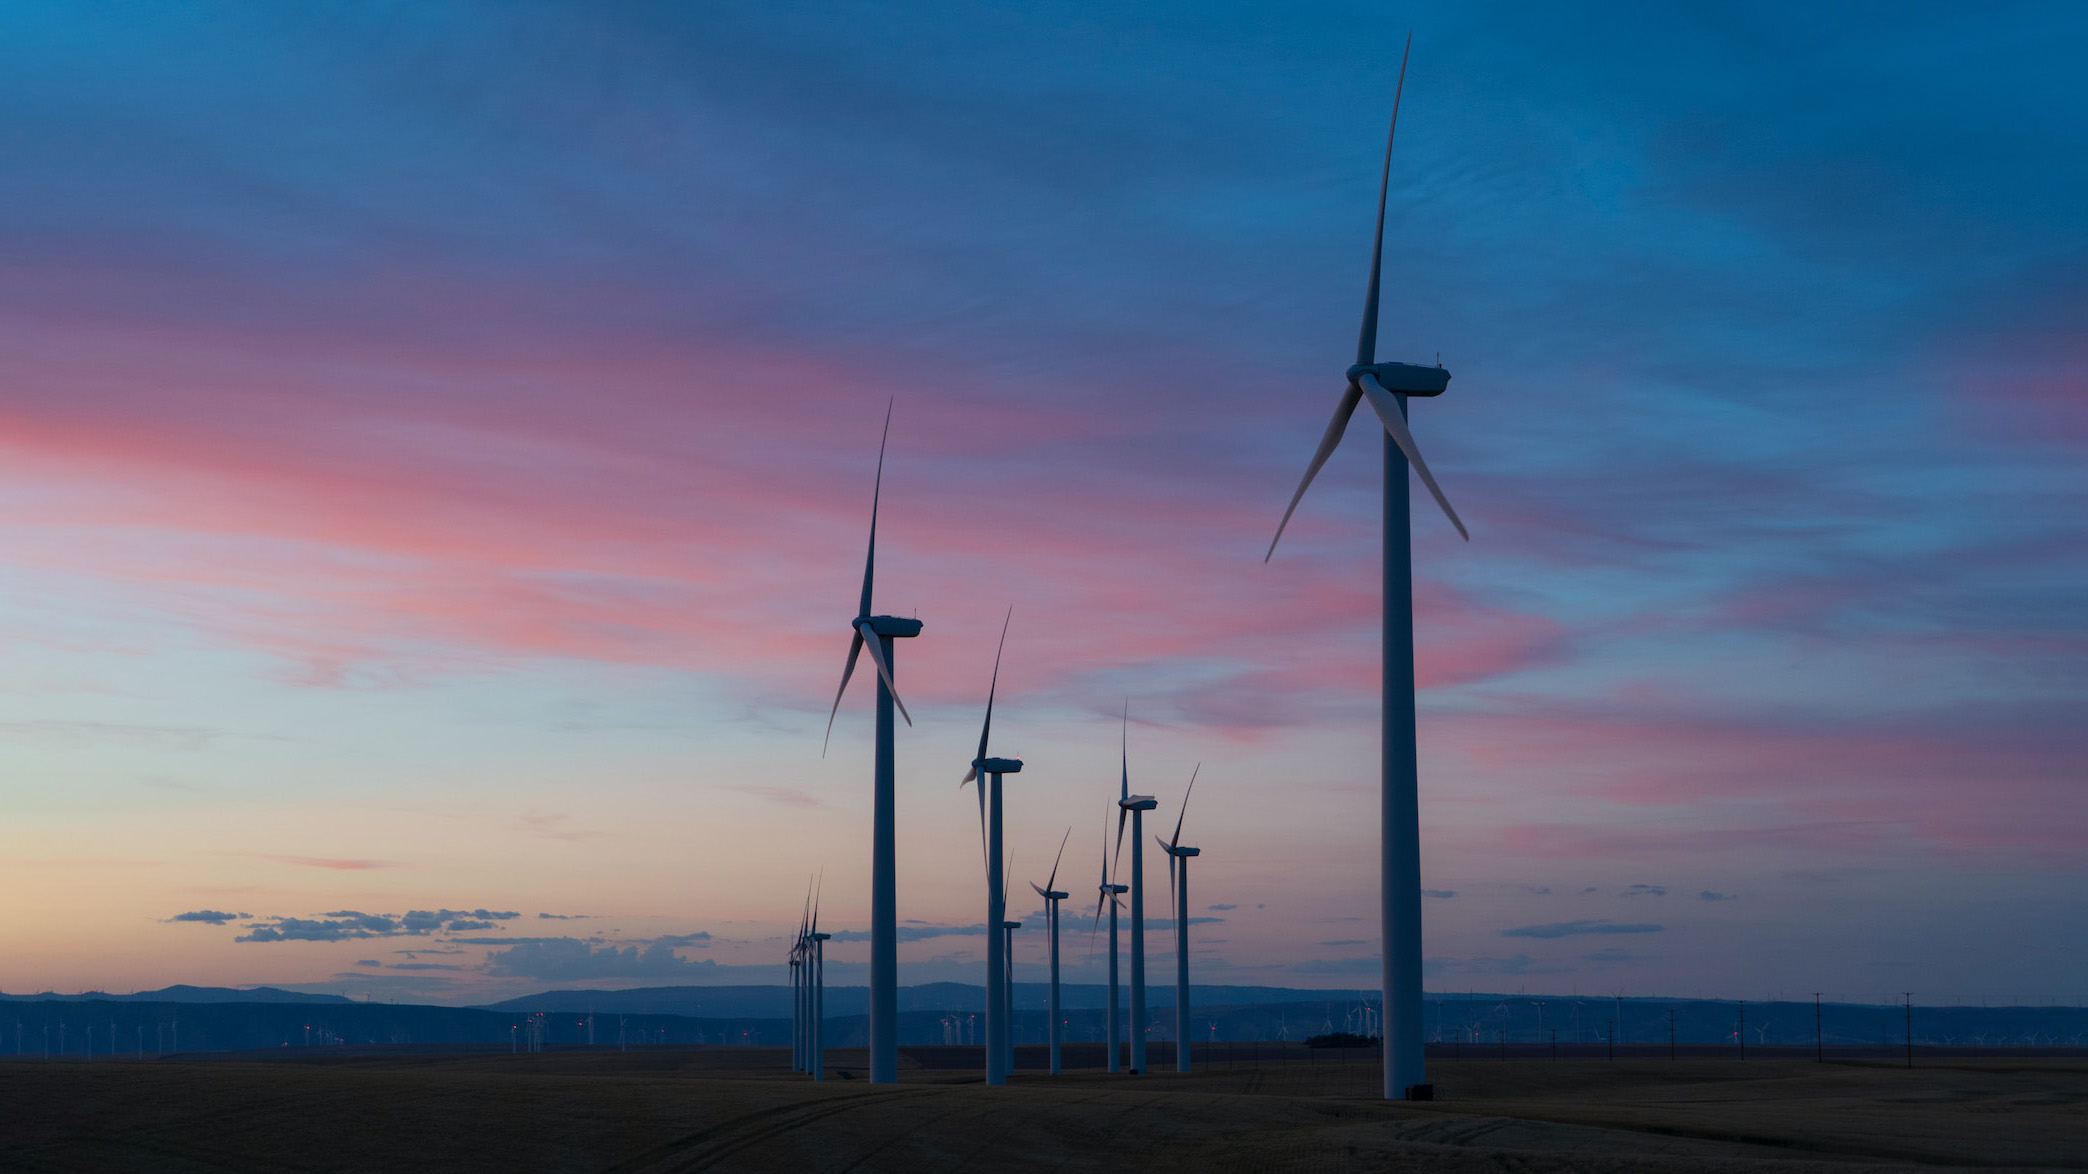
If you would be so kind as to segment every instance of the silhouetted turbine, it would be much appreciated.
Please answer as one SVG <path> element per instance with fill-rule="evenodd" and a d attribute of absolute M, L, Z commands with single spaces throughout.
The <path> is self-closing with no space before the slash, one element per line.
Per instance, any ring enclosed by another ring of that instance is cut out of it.
<path fill-rule="evenodd" d="M 987 904 L 987 1022 L 985 1056 L 986 1084 L 1004 1085 L 1008 1074 L 1009 1011 L 999 994 L 1005 985 L 1009 961 L 996 928 L 1005 921 L 1006 879 L 1003 864 L 1003 775 L 1022 771 L 1023 763 L 1018 759 L 989 757 L 988 749 L 998 670 L 1013 607 L 1006 618 L 997 651 L 977 753 L 959 788 L 978 779 L 982 838 L 986 864 Z"/>
<path fill-rule="evenodd" d="M 1175 926 L 1177 965 L 1177 1000 L 1176 1004 L 1177 1070 L 1183 1073 L 1191 1072 L 1188 953 L 1187 942 L 1188 907 L 1187 860 L 1200 855 L 1200 848 L 1181 846 L 1180 837 L 1187 804 L 1200 768 L 1199 763 L 1192 774 L 1172 838 L 1163 840 L 1156 836 L 1156 841 L 1169 857 L 1170 892 L 1175 908 Z"/>
<path fill-rule="evenodd" d="M 1069 825 L 1046 885 L 1040 888 L 1033 881 L 1030 886 L 1046 901 L 1046 922 L 1048 935 L 1049 977 L 1048 1009 L 1049 1019 L 1049 1071 L 1056 1076 L 1062 1072 L 1061 1054 L 1062 1034 L 1060 992 L 1059 933 L 1059 902 L 1071 895 L 1055 889 L 1055 878 L 1071 829 Z"/>
<path fill-rule="evenodd" d="M 1147 795 L 1133 795 L 1128 791 L 1127 708 L 1126 709 L 1122 777 L 1119 801 L 1118 845 L 1120 853 L 1126 814 L 1131 821 L 1133 858 L 1131 885 L 1130 1004 L 1130 1068 L 1135 1074 L 1146 1071 L 1146 1024 L 1142 826 L 1142 814 L 1157 807 L 1157 800 Z"/>
<path fill-rule="evenodd" d="M 910 727 L 911 720 L 897 694 L 893 676 L 894 639 L 917 637 L 923 624 L 917 619 L 872 615 L 877 513 L 881 490 L 881 473 L 891 414 L 889 405 L 873 494 L 873 510 L 858 612 L 850 624 L 853 632 L 841 682 L 830 715 L 828 736 L 860 653 L 867 647 L 878 674 L 874 771 L 869 1032 L 869 1077 L 872 1084 L 897 1082 L 896 910 L 894 706 Z"/>
<path fill-rule="evenodd" d="M 1387 145 L 1357 361 L 1347 372 L 1348 386 L 1271 543 L 1269 556 L 1307 488 L 1336 448 L 1357 405 L 1367 399 L 1384 432 L 1382 615 L 1381 904 L 1382 983 L 1385 1012 L 1383 1094 L 1388 1099 L 1431 1095 L 1426 1083 L 1422 1033 L 1421 899 L 1418 830 L 1418 771 L 1415 731 L 1410 510 L 1407 470 L 1410 464 L 1461 535 L 1470 536 L 1423 461 L 1405 420 L 1408 397 L 1441 395 L 1451 376 L 1439 367 L 1375 362 L 1385 209 L 1392 147 L 1407 60 L 1403 56 Z"/>

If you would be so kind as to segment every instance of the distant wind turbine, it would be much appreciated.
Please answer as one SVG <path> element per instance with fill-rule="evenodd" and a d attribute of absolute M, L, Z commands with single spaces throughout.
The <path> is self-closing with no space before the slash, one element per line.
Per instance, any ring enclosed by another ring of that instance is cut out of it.
<path fill-rule="evenodd" d="M 1338 445 L 1359 402 L 1367 401 L 1384 429 L 1382 616 L 1381 897 L 1382 983 L 1385 1018 L 1382 1095 L 1388 1099 L 1430 1099 L 1434 1090 L 1426 1082 L 1422 1032 L 1423 1013 L 1420 880 L 1410 512 L 1407 470 L 1410 465 L 1461 535 L 1470 536 L 1422 459 L 1406 421 L 1408 397 L 1442 395 L 1451 376 L 1443 368 L 1375 361 L 1385 213 L 1391 153 L 1407 61 L 1403 54 L 1381 180 L 1376 229 L 1356 363 L 1348 369 L 1346 390 L 1270 545 L 1267 560 L 1304 493 Z"/>
<path fill-rule="evenodd" d="M 1142 829 L 1142 813 L 1157 808 L 1157 801 L 1153 796 L 1131 794 L 1128 790 L 1128 710 L 1126 706 L 1118 828 L 1118 850 L 1120 854 L 1127 814 L 1131 822 L 1132 842 L 1130 977 L 1130 1068 L 1133 1073 L 1146 1072 L 1146 1022 Z"/>
<path fill-rule="evenodd" d="M 1049 1025 L 1049 1072 L 1055 1076 L 1062 1072 L 1061 1053 L 1062 1035 L 1060 989 L 1059 938 L 1059 903 L 1071 894 L 1055 890 L 1055 878 L 1071 829 L 1069 825 L 1046 885 L 1040 888 L 1031 881 L 1031 886 L 1046 902 L 1046 921 L 1049 938 L 1049 986 L 1048 1003 Z"/>
<path fill-rule="evenodd" d="M 1006 879 L 1003 862 L 1003 775 L 1022 771 L 1023 763 L 1018 759 L 989 757 L 988 749 L 998 670 L 1012 613 L 1012 606 L 1005 621 L 989 687 L 989 695 L 977 752 L 959 787 L 978 781 L 982 840 L 987 872 L 987 1019 L 985 1063 L 987 1085 L 1005 1085 L 1008 1074 L 1008 1010 L 1001 999 L 1009 962 L 998 928 L 1006 921 Z"/>
<path fill-rule="evenodd" d="M 822 1081 L 824 1074 L 823 1038 L 824 1000 L 823 945 L 832 935 L 818 931 L 819 900 L 815 895 L 810 932 L 807 936 L 810 948 L 809 966 L 812 992 L 809 1007 L 810 1071 L 814 1081 Z"/>
<path fill-rule="evenodd" d="M 808 976 L 806 971 L 807 953 L 807 935 L 809 928 L 812 894 L 809 882 L 804 910 L 801 914 L 801 921 L 791 946 L 789 960 L 791 982 L 793 1071 L 807 1071 L 809 1053 L 807 1031 Z"/>
<path fill-rule="evenodd" d="M 1109 923 L 1106 1069 L 1110 1073 L 1120 1072 L 1122 1066 L 1120 1045 L 1123 1035 L 1121 1027 L 1118 932 L 1118 911 L 1121 907 L 1120 895 L 1127 891 L 1125 886 L 1111 882 L 1108 818 L 1106 813 L 1102 831 L 1101 867 L 1095 927 L 1099 926 L 1106 907 Z M 1091 927 L 1091 940 L 1096 929 Z"/>
<path fill-rule="evenodd" d="M 1183 1074 L 1191 1071 L 1188 951 L 1187 933 L 1188 917 L 1188 860 L 1200 854 L 1200 848 L 1183 846 L 1179 841 L 1187 805 L 1200 767 L 1198 763 L 1186 790 L 1176 828 L 1171 839 L 1156 841 L 1169 857 L 1170 888 L 1175 908 L 1176 959 L 1177 963 L 1176 1004 L 1177 1070 Z"/>
<path fill-rule="evenodd" d="M 895 823 L 894 707 L 910 726 L 911 718 L 897 695 L 893 675 L 894 639 L 917 637 L 923 625 L 919 619 L 872 615 L 877 515 L 881 489 L 881 473 L 891 414 L 889 403 L 873 490 L 873 510 L 858 612 L 850 624 L 853 634 L 826 732 L 829 742 L 837 710 L 861 653 L 867 646 L 878 676 L 874 770 L 869 1033 L 869 1078 L 871 1083 L 897 1083 L 897 1025 Z"/>

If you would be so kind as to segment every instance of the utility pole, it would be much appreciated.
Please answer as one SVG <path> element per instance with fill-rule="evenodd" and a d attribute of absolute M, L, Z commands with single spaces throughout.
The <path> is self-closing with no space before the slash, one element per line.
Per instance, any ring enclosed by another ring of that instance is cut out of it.
<path fill-rule="evenodd" d="M 1815 992 L 1816 1059 L 1816 1063 L 1824 1063 L 1824 1054 L 1821 1011 L 1821 992 Z"/>

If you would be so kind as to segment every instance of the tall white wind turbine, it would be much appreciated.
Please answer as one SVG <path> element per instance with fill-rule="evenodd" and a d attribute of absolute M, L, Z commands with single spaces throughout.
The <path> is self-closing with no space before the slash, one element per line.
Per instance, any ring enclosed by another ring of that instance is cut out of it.
<path fill-rule="evenodd" d="M 1367 401 L 1384 429 L 1382 616 L 1381 872 L 1382 986 L 1385 1012 L 1383 1094 L 1388 1099 L 1431 1099 L 1434 1090 L 1426 1081 L 1422 1033 L 1421 891 L 1420 887 L 1410 508 L 1407 471 L 1410 466 L 1462 536 L 1470 536 L 1422 459 L 1406 421 L 1408 398 L 1441 395 L 1451 377 L 1443 368 L 1375 361 L 1385 212 L 1391 154 L 1406 66 L 1404 54 L 1387 143 L 1357 360 L 1347 371 L 1347 388 L 1270 545 L 1267 560 L 1307 488 L 1338 445 L 1359 402 Z"/>
<path fill-rule="evenodd" d="M 1133 795 L 1128 790 L 1128 711 L 1126 707 L 1122 778 L 1119 801 L 1118 850 L 1120 855 L 1126 816 L 1130 819 L 1132 836 L 1131 918 L 1130 941 L 1130 1071 L 1135 1074 L 1146 1072 L 1146 1014 L 1142 829 L 1142 813 L 1157 808 L 1157 799 L 1148 795 Z"/>
<path fill-rule="evenodd" d="M 1170 891 L 1174 906 L 1176 949 L 1176 1023 L 1177 1071 L 1183 1073 L 1191 1072 L 1191 1033 L 1187 927 L 1189 918 L 1187 873 L 1189 859 L 1200 855 L 1200 848 L 1181 845 L 1180 839 L 1188 801 L 1200 769 L 1198 764 L 1188 785 L 1173 835 L 1169 840 L 1155 839 L 1169 858 Z"/>
<path fill-rule="evenodd" d="M 910 727 L 912 719 L 897 696 L 893 673 L 895 639 L 917 637 L 923 625 L 919 619 L 872 615 L 877 515 L 881 489 L 881 473 L 891 413 L 889 404 L 874 485 L 871 525 L 858 612 L 850 624 L 853 634 L 826 733 L 829 740 L 838 707 L 861 653 L 867 647 L 877 673 L 871 896 L 871 946 L 869 1026 L 869 1076 L 871 1083 L 897 1083 L 896 875 L 895 870 L 895 788 L 894 707 Z"/>
<path fill-rule="evenodd" d="M 1060 994 L 1059 931 L 1059 903 L 1071 893 L 1055 890 L 1055 878 L 1071 829 L 1069 825 L 1046 884 L 1041 888 L 1031 881 L 1031 886 L 1045 902 L 1049 965 L 1048 1011 L 1049 1019 L 1049 1072 L 1055 1076 L 1061 1073 L 1062 1020 Z"/>
<path fill-rule="evenodd" d="M 987 958 L 985 1078 L 988 1085 L 1004 1085 L 1008 1075 L 1010 1025 L 1003 997 L 1009 960 L 1000 928 L 1006 920 L 1006 880 L 1003 861 L 1003 775 L 1022 771 L 1023 763 L 1020 759 L 990 757 L 988 751 L 999 664 L 1012 611 L 1012 606 L 1005 621 L 989 687 L 989 696 L 977 752 L 959 787 L 977 781 L 987 889 Z"/>

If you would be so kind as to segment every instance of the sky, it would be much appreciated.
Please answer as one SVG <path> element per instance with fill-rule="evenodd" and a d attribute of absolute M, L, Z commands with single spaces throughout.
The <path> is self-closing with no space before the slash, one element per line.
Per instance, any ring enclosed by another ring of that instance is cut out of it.
<path fill-rule="evenodd" d="M 1378 442 L 1359 423 L 1265 565 L 1261 556 L 1344 383 L 1364 289 L 1378 168 L 1404 37 L 1414 37 L 1391 176 L 1381 357 L 1446 366 L 1450 391 L 1413 406 L 1417 440 L 1473 535 L 1466 544 L 1420 496 L 1413 512 L 1427 981 L 1431 990 L 2073 1001 L 2088 970 L 2088 151 L 2079 5 L 1537 5 L 428 3 L 288 6 L 24 3 L 0 22 L 0 978 L 7 992 L 256 984 L 458 1004 L 556 987 L 774 981 L 816 876 L 833 982 L 864 979 L 872 693 L 860 673 L 821 748 L 858 591 L 880 429 L 889 404 L 876 610 L 925 622 L 895 658 L 914 724 L 898 737 L 901 981 L 980 978 L 984 889 L 969 763 L 1001 622 L 1012 606 L 993 748 L 1027 760 L 1007 802 L 1016 891 L 1045 880 L 1063 837 L 1068 979 L 1100 977 L 1089 933 L 1120 754 L 1169 827 L 1195 768 L 1192 964 L 1197 982 L 1360 988 L 1376 981 Z M 1016 977 L 1042 979 L 1038 902 L 1022 900 Z"/>

